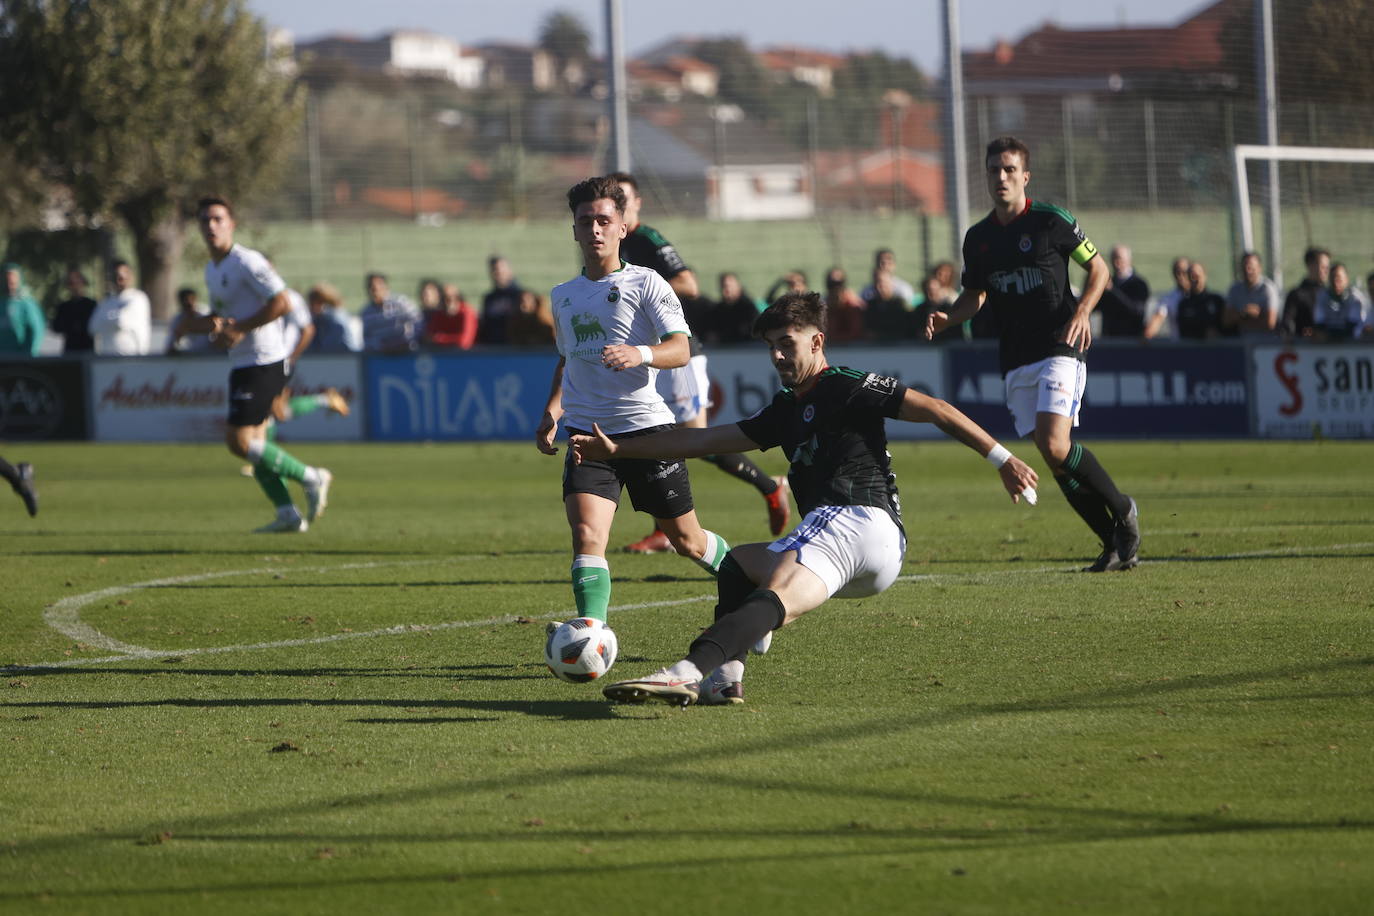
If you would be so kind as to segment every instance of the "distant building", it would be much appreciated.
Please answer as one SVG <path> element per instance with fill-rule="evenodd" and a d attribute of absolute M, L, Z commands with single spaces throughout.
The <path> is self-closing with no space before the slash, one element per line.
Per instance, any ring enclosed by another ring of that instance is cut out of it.
<path fill-rule="evenodd" d="M 526 88 L 541 91 L 548 91 L 556 87 L 558 80 L 557 64 L 553 56 L 542 48 L 510 43 L 491 43 L 478 47 L 485 64 L 485 80 L 487 88 Z"/>
<path fill-rule="evenodd" d="M 705 97 L 714 97 L 718 92 L 719 74 L 717 68 L 693 57 L 682 55 L 671 55 L 656 64 L 638 60 L 627 61 L 626 74 L 631 92 L 637 96 L 656 96 L 667 101 L 677 101 L 686 95 Z"/>
<path fill-rule="evenodd" d="M 756 56 L 760 64 L 778 82 L 792 81 L 812 86 L 824 96 L 833 93 L 835 73 L 847 63 L 845 57 L 818 51 L 791 46 L 779 46 L 763 50 Z"/>
<path fill-rule="evenodd" d="M 444 79 L 466 89 L 476 89 L 482 85 L 484 64 L 482 58 L 474 54 L 465 54 L 457 41 L 435 33 L 416 30 L 388 32 L 368 40 L 338 35 L 296 45 L 297 58 L 308 55 L 318 60 L 343 60 L 360 69 L 401 76 L 422 76 Z"/>

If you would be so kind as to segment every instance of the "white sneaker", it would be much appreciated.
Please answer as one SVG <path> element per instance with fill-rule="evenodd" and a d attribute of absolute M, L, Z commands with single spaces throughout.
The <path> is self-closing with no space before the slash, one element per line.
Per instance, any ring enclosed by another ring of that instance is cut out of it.
<path fill-rule="evenodd" d="M 253 533 L 303 533 L 307 531 L 309 526 L 307 521 L 298 515 L 291 515 L 287 516 L 278 516 L 273 522 L 255 529 Z"/>
<path fill-rule="evenodd" d="M 752 654 L 761 655 L 766 654 L 770 649 L 774 631 L 769 631 L 752 646 L 750 650 Z"/>
<path fill-rule="evenodd" d="M 320 468 L 316 470 L 319 476 L 319 483 L 312 487 L 306 487 L 307 506 L 306 521 L 313 522 L 321 515 L 327 506 L 329 489 L 332 483 L 332 473 L 326 469 Z"/>

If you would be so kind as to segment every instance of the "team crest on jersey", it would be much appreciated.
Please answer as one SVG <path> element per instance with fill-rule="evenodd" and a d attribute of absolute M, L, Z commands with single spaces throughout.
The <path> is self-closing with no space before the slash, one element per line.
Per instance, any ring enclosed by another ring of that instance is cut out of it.
<path fill-rule="evenodd" d="M 1020 251 L 1024 253 L 1029 252 L 1032 247 L 1032 242 L 1029 235 L 1023 234 L 1020 239 L 1018 245 Z"/>
<path fill-rule="evenodd" d="M 572 305 L 571 298 L 565 297 L 560 301 L 559 306 L 560 309 L 566 308 Z"/>
<path fill-rule="evenodd" d="M 612 286 L 606 298 L 607 303 L 614 303 L 618 301 L 620 297 L 620 293 L 616 287 Z"/>
<path fill-rule="evenodd" d="M 802 416 L 803 422 L 809 423 L 814 419 L 815 413 L 815 407 L 813 404 L 809 404 L 804 408 Z"/>

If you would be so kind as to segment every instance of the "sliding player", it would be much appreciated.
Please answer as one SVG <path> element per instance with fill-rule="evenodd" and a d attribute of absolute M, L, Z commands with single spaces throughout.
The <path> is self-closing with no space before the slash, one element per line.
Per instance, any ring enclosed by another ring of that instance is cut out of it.
<path fill-rule="evenodd" d="M 954 407 L 883 376 L 828 365 L 825 353 L 826 304 L 818 293 L 786 293 L 760 315 L 754 331 L 768 343 L 770 358 L 785 388 L 762 411 L 739 423 L 702 429 L 676 429 L 629 439 L 612 439 L 596 428 L 591 435 L 574 435 L 570 440 L 576 460 L 591 462 L 764 449 L 779 446 L 791 458 L 790 483 L 804 517 L 795 530 L 770 544 L 756 543 L 734 547 L 719 568 L 716 621 L 693 642 L 685 659 L 643 678 L 610 684 L 603 692 L 613 700 L 638 703 L 652 698 L 672 704 L 742 704 L 746 653 L 772 632 L 833 597 L 868 597 L 886 590 L 900 574 L 906 543 L 885 432 L 886 419 L 931 423 L 990 460 L 1013 499 L 1033 502 L 1036 474 Z"/>

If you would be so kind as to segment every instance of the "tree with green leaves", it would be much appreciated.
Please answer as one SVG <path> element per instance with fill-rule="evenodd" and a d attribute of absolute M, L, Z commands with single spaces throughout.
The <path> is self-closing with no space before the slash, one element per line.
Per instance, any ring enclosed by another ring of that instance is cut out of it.
<path fill-rule="evenodd" d="M 590 56 L 591 37 L 587 28 L 575 13 L 560 9 L 552 12 L 545 18 L 540 28 L 538 42 L 540 47 L 550 53 L 555 61 L 560 83 L 574 82 L 569 76 L 574 73 L 582 73 Z"/>
<path fill-rule="evenodd" d="M 211 191 L 241 202 L 271 189 L 298 133 L 303 101 L 285 57 L 270 46 L 264 27 L 238 0 L 6 0 L 0 7 L 0 142 L 9 146 L 18 165 L 35 170 L 51 190 L 50 200 L 66 203 L 73 224 L 88 225 L 119 219 L 130 229 L 141 280 L 159 318 L 171 314 L 176 271 L 197 197 Z"/>

